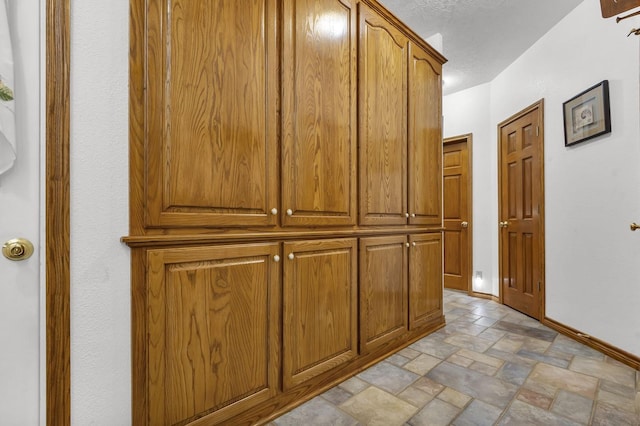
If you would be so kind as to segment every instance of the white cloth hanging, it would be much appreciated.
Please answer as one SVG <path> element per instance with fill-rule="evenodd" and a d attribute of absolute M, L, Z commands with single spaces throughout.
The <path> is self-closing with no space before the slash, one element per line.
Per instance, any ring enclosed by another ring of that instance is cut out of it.
<path fill-rule="evenodd" d="M 15 114 L 14 87 L 14 68 L 13 57 L 6 0 L 0 0 L 0 175 L 6 172 L 13 166 L 16 159 Z"/>

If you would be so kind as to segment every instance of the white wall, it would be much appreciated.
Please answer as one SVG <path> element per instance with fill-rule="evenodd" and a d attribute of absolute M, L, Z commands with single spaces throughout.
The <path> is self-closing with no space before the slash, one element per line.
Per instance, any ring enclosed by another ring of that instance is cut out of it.
<path fill-rule="evenodd" d="M 131 420 L 130 325 L 130 282 L 129 251 L 118 239 L 128 233 L 128 25 L 129 0 L 83 0 L 71 2 L 71 354 L 72 424 L 77 425 L 129 425 Z"/>
<path fill-rule="evenodd" d="M 497 193 L 494 189 L 497 184 L 497 175 L 492 170 L 491 165 L 497 163 L 495 138 L 495 127 L 490 125 L 490 111 L 488 107 L 490 100 L 490 84 L 483 84 L 445 97 L 443 101 L 444 127 L 443 131 L 444 137 L 452 137 L 473 132 L 472 147 L 473 199 L 473 217 L 471 223 L 473 235 L 473 267 L 474 277 L 477 271 L 482 272 L 483 282 L 472 281 L 474 291 L 497 294 L 498 278 L 497 264 L 498 249 L 497 242 L 493 236 L 497 234 L 497 222 L 492 219 L 497 213 Z"/>
<path fill-rule="evenodd" d="M 629 231 L 629 223 L 640 220 L 640 205 L 639 46 L 638 37 L 626 38 L 627 26 L 639 23 L 631 22 L 626 26 L 616 25 L 614 21 L 601 19 L 599 0 L 586 0 L 522 56 L 490 83 L 490 104 L 485 106 L 490 112 L 491 139 L 489 161 L 474 166 L 476 173 L 486 167 L 492 176 L 497 175 L 497 154 L 496 129 L 499 122 L 540 99 L 545 99 L 546 280 L 546 316 L 640 356 L 640 316 L 637 311 L 640 298 L 640 236 Z M 562 113 L 562 103 L 579 92 L 607 78 L 610 84 L 612 130 L 611 134 L 568 148 L 564 147 Z M 460 109 L 451 106 L 462 102 L 454 98 L 445 100 L 445 135 L 450 126 L 461 132 L 474 132 L 481 126 L 458 113 Z M 494 176 L 493 187 L 483 195 L 497 205 L 497 184 Z M 475 241 L 476 245 L 497 246 L 497 230 L 485 241 Z M 494 227 L 498 220 L 496 206 L 487 212 Z"/>

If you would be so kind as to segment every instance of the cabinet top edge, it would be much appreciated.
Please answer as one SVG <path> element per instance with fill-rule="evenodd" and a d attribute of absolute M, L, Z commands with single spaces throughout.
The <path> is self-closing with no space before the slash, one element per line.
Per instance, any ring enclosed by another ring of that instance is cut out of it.
<path fill-rule="evenodd" d="M 397 27 L 403 31 L 409 37 L 411 41 L 415 43 L 427 51 L 436 60 L 443 66 L 448 61 L 444 55 L 438 51 L 395 15 L 384 6 L 375 0 L 358 0 L 362 3 L 365 4 L 379 13 L 391 21 Z"/>

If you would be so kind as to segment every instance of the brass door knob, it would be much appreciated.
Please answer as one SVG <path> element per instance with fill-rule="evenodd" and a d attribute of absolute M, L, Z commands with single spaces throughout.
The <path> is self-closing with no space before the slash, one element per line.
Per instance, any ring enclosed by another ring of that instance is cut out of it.
<path fill-rule="evenodd" d="M 3 255 L 8 259 L 14 261 L 18 261 L 25 260 L 31 257 L 34 251 L 34 247 L 32 243 L 28 240 L 23 238 L 17 238 L 8 241 L 4 243 L 2 250 Z"/>
<path fill-rule="evenodd" d="M 501 221 L 499 224 L 501 228 L 507 228 L 509 226 L 509 222 L 507 221 Z"/>
<path fill-rule="evenodd" d="M 461 227 L 464 228 L 468 228 L 468 224 L 469 225 L 467 221 L 463 221 L 462 223 L 461 221 Z"/>
<path fill-rule="evenodd" d="M 635 231 L 639 229 L 640 229 L 640 225 L 639 225 L 634 222 L 630 226 L 631 231 Z"/>

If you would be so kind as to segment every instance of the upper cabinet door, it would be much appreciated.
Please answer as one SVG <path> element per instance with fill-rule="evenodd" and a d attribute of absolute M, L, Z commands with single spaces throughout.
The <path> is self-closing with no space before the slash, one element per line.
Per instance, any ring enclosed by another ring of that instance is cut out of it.
<path fill-rule="evenodd" d="M 442 222 L 441 206 L 442 202 L 442 171 L 441 160 L 442 156 L 441 113 L 441 65 L 433 57 L 418 46 L 409 42 L 409 139 L 408 144 L 409 202 L 410 224 L 423 225 L 434 225 L 441 226 Z"/>
<path fill-rule="evenodd" d="M 357 189 L 356 185 L 357 137 L 357 49 L 357 30 L 355 0 L 284 0 L 283 73 L 282 220 L 284 225 L 355 225 L 356 219 Z"/>
<path fill-rule="evenodd" d="M 407 153 L 407 58 L 408 40 L 396 27 L 373 12 L 365 5 L 360 2 L 359 11 L 360 49 L 359 53 L 360 141 L 359 163 L 360 179 L 360 223 L 364 225 L 402 225 L 407 223 L 406 157 Z"/>
<path fill-rule="evenodd" d="M 277 115 L 278 101 L 277 0 L 214 0 L 202 1 L 180 0 L 148 0 L 147 17 L 145 163 L 145 227 L 163 227 L 275 225 L 277 220 L 278 190 Z"/>

